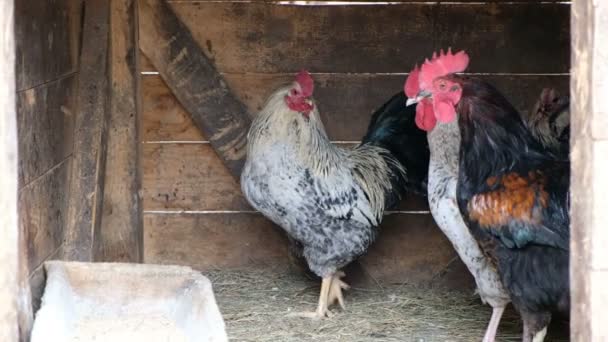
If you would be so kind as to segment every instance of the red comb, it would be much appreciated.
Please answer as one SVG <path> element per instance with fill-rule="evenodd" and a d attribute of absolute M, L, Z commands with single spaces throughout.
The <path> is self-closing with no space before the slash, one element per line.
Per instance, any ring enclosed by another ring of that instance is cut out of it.
<path fill-rule="evenodd" d="M 464 71 L 467 67 L 469 62 L 469 58 L 465 51 L 460 51 L 454 54 L 451 53 L 451 48 L 449 48 L 446 54 L 441 49 L 439 56 L 435 53 L 430 61 L 427 59 L 421 67 L 419 78 L 419 86 L 424 89 L 428 89 L 431 85 L 433 80 L 439 77 L 458 72 Z"/>
<path fill-rule="evenodd" d="M 413 69 L 408 76 L 404 85 L 404 91 L 407 97 L 410 98 L 415 98 L 420 90 L 419 83 L 419 78 L 420 70 L 417 65 Z"/>
<path fill-rule="evenodd" d="M 314 82 L 311 76 L 306 70 L 301 70 L 296 76 L 295 80 L 300 86 L 302 90 L 302 94 L 304 97 L 308 97 L 312 96 L 314 88 Z"/>

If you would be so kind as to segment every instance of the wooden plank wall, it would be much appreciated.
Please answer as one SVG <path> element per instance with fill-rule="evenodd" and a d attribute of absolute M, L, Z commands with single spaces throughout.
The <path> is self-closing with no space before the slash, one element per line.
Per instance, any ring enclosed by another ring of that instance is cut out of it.
<path fill-rule="evenodd" d="M 25 236 L 21 271 L 30 284 L 35 298 L 40 298 L 44 276 L 41 265 L 46 260 L 59 257 L 62 246 L 72 149 L 73 121 L 77 98 L 76 94 L 81 17 L 81 0 L 76 0 L 15 1 L 15 12 L 17 107 L 19 151 L 18 173 L 19 177 L 19 224 L 21 232 Z"/>
<path fill-rule="evenodd" d="M 467 49 L 472 57 L 470 72 L 493 81 L 522 111 L 531 107 L 543 87 L 551 86 L 567 92 L 569 79 L 569 5 L 561 3 L 478 2 L 362 4 L 299 6 L 268 2 L 242 2 L 170 1 L 172 7 L 226 79 L 231 88 L 253 113 L 259 110 L 268 95 L 281 84 L 291 81 L 293 74 L 304 67 L 312 72 L 316 82 L 315 95 L 329 134 L 336 144 L 349 145 L 358 141 L 364 134 L 372 111 L 401 89 L 407 72 L 435 49 L 451 47 Z M 149 262 L 187 264 L 203 270 L 218 267 L 284 266 L 286 262 L 286 241 L 278 229 L 249 207 L 240 192 L 239 186 L 221 164 L 209 145 L 151 65 L 142 57 L 142 75 L 143 129 L 144 261 Z M 432 220 L 423 198 L 409 198 L 385 219 L 379 240 L 361 261 L 367 272 L 379 280 L 420 283 L 434 278 L 455 260 L 455 253 Z"/>

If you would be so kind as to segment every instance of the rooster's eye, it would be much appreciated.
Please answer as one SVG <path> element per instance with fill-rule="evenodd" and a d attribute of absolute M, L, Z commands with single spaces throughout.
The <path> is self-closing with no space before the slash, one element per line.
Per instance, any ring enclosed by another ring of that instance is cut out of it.
<path fill-rule="evenodd" d="M 292 89 L 290 92 L 291 95 L 294 96 L 298 93 L 297 92 L 295 89 Z"/>
<path fill-rule="evenodd" d="M 446 84 L 444 82 L 440 82 L 439 85 L 438 84 L 440 90 L 444 91 L 446 87 Z"/>

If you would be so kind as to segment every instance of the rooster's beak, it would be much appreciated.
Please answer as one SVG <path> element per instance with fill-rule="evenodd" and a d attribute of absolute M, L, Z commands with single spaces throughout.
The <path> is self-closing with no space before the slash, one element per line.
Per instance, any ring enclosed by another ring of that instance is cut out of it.
<path fill-rule="evenodd" d="M 428 91 L 424 90 L 421 90 L 417 95 L 415 98 L 408 98 L 406 102 L 406 107 L 419 102 L 425 98 L 431 97 L 432 93 Z"/>
<path fill-rule="evenodd" d="M 419 99 L 417 98 L 408 98 L 406 102 L 406 107 L 410 107 L 408 106 L 415 104 L 419 102 Z"/>

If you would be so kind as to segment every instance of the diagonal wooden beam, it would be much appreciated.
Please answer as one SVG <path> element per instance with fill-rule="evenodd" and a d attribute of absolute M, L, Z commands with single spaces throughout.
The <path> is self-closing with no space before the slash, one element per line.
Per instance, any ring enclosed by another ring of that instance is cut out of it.
<path fill-rule="evenodd" d="M 246 108 L 229 89 L 225 81 L 213 64 L 205 55 L 186 26 L 182 23 L 169 5 L 164 0 L 142 0 L 139 7 L 140 29 L 140 48 L 158 70 L 161 76 L 184 107 L 192 116 L 194 122 L 209 140 L 215 151 L 238 182 L 246 154 L 246 136 L 251 122 Z"/>

